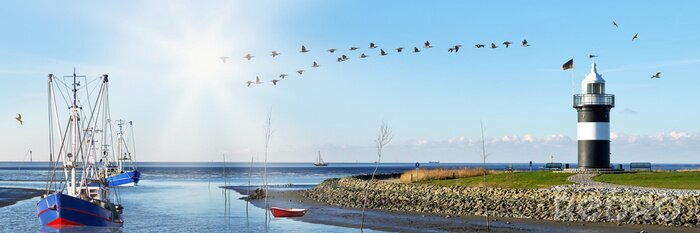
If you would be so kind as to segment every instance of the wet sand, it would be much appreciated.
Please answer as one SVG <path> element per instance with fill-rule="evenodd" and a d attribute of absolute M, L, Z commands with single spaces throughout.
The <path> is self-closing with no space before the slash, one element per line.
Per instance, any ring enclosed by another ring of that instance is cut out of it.
<path fill-rule="evenodd" d="M 28 199 L 42 195 L 46 191 L 36 189 L 14 188 L 6 188 L 0 187 L 0 207 L 8 206 L 14 204 L 19 201 L 23 200 Z"/>
<path fill-rule="evenodd" d="M 375 210 L 365 210 L 365 227 L 374 230 L 397 232 L 486 232 L 486 218 L 482 216 L 451 216 L 432 214 Z M 490 232 L 612 232 L 616 233 L 627 232 L 639 232 L 643 230 L 647 232 L 698 232 L 698 228 L 680 227 L 671 227 L 651 225 L 632 225 L 624 224 L 619 226 L 613 223 L 567 222 L 528 219 L 508 218 L 492 218 L 490 222 Z M 303 197 L 303 190 L 284 191 L 276 190 L 270 190 L 269 206 L 288 208 L 304 208 L 309 209 L 306 215 L 295 220 L 312 223 L 356 228 L 360 228 L 361 216 L 361 209 L 347 208 L 328 205 Z M 261 209 L 264 204 L 264 200 L 252 200 L 251 204 Z M 245 195 L 245 189 L 233 189 Z"/>

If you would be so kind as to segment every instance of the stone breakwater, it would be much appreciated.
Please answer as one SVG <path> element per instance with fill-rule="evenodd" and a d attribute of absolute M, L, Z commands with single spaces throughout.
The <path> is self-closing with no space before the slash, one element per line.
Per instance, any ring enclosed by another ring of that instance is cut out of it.
<path fill-rule="evenodd" d="M 454 186 L 447 187 L 429 184 L 414 184 L 379 182 L 371 182 L 354 178 L 344 178 L 327 180 L 304 194 L 307 198 L 332 205 L 355 208 L 362 208 L 364 188 L 368 187 L 368 197 L 367 208 L 384 210 L 435 213 L 449 215 L 486 215 L 486 210 L 490 216 L 566 221 L 607 222 L 630 224 L 651 224 L 696 227 L 700 226 L 700 192 L 644 191 L 613 187 L 592 187 L 577 185 L 558 186 L 546 189 L 527 189 L 481 188 Z"/>

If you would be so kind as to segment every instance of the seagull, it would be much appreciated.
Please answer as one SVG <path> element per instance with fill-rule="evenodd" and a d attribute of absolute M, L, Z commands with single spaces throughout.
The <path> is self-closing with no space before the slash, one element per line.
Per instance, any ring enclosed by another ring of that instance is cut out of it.
<path fill-rule="evenodd" d="M 432 47 L 429 41 L 427 41 L 424 43 L 424 47 L 427 48 L 432 48 Z"/>
<path fill-rule="evenodd" d="M 382 49 L 380 49 L 380 54 L 381 56 L 385 56 L 389 54 L 387 53 Z"/>
<path fill-rule="evenodd" d="M 404 48 L 402 47 L 398 47 L 400 48 L 396 48 L 396 51 L 399 53 L 401 53 Z"/>
<path fill-rule="evenodd" d="M 364 58 L 369 57 L 363 53 L 360 55 L 360 58 Z"/>
<path fill-rule="evenodd" d="M 261 84 L 264 82 L 261 82 L 259 76 L 256 76 L 256 79 L 255 84 Z"/>
<path fill-rule="evenodd" d="M 589 55 L 589 58 L 593 58 L 598 57 L 598 55 Z"/>
<path fill-rule="evenodd" d="M 618 24 L 614 21 L 613 22 L 613 26 L 616 28 L 618 28 Z"/>
<path fill-rule="evenodd" d="M 359 49 L 358 47 L 352 47 L 351 46 L 350 51 L 353 51 Z"/>
<path fill-rule="evenodd" d="M 654 78 L 660 79 L 661 77 L 660 78 L 661 72 L 657 72 L 656 74 L 651 77 L 651 79 L 655 79 Z M 20 121 L 21 123 L 21 120 Z"/>
<path fill-rule="evenodd" d="M 495 49 L 499 47 L 497 46 L 493 43 L 492 42 L 490 48 L 493 49 Z"/>
<path fill-rule="evenodd" d="M 463 46 L 461 45 L 457 44 L 459 45 L 455 45 L 453 48 L 455 53 L 459 51 L 459 49 Z"/>
<path fill-rule="evenodd" d="M 453 47 L 449 47 L 451 48 L 448 48 L 448 52 L 454 52 L 454 48 Z"/>
<path fill-rule="evenodd" d="M 528 47 L 531 45 L 529 45 L 527 40 L 523 40 L 522 43 L 522 47 Z"/>
<path fill-rule="evenodd" d="M 21 114 L 17 114 L 19 115 L 15 118 L 21 126 L 22 125 L 23 125 L 22 115 Z"/>
<path fill-rule="evenodd" d="M 242 58 L 248 59 L 246 60 L 250 60 L 255 56 L 250 55 L 252 54 L 247 54 Z"/>
<path fill-rule="evenodd" d="M 225 56 L 222 56 L 218 58 L 224 63 L 226 63 L 226 62 L 229 57 Z"/>
<path fill-rule="evenodd" d="M 372 49 L 377 48 L 376 43 L 375 45 L 372 41 L 372 43 L 370 43 L 369 48 Z"/>
<path fill-rule="evenodd" d="M 253 82 L 251 81 L 246 81 L 245 83 L 246 83 L 249 88 L 250 86 Z"/>
<path fill-rule="evenodd" d="M 338 57 L 337 60 L 337 62 L 343 62 L 344 60 L 340 57 Z"/>
<path fill-rule="evenodd" d="M 349 59 L 349 57 L 347 57 L 347 56 L 343 54 L 341 57 L 343 61 L 344 60 L 345 61 Z"/>
<path fill-rule="evenodd" d="M 504 43 L 503 41 L 503 46 L 504 44 L 506 48 L 507 48 L 513 43 L 509 41 L 505 41 Z"/>
<path fill-rule="evenodd" d="M 286 78 L 288 75 L 289 74 L 281 74 L 278 76 L 282 79 Z"/>
<path fill-rule="evenodd" d="M 636 39 L 638 39 L 638 33 L 637 33 L 633 36 L 632 41 L 634 41 Z"/>
<path fill-rule="evenodd" d="M 302 73 L 305 72 L 305 70 L 297 70 L 296 72 L 300 74 L 300 75 L 304 74 Z"/>
<path fill-rule="evenodd" d="M 331 49 L 326 50 L 331 53 L 333 53 L 338 50 L 333 48 Z"/>
<path fill-rule="evenodd" d="M 475 48 L 483 48 L 486 46 L 482 44 L 477 44 L 476 43 Z"/>
<path fill-rule="evenodd" d="M 272 80 L 271 80 L 274 86 L 275 85 L 276 87 L 276 83 L 280 81 L 281 80 L 274 79 Z"/>
<path fill-rule="evenodd" d="M 300 51 L 300 53 L 305 53 L 310 51 L 311 50 L 307 50 L 305 46 L 303 44 Z"/>
<path fill-rule="evenodd" d="M 422 50 L 420 50 L 416 47 L 415 46 L 413 52 L 416 53 L 420 52 Z"/>
<path fill-rule="evenodd" d="M 280 53 L 276 51 L 272 51 L 271 54 L 271 55 L 273 58 L 281 54 L 282 53 Z"/>
<path fill-rule="evenodd" d="M 320 67 L 320 65 L 316 64 L 318 63 L 314 61 L 312 67 L 315 68 Z"/>

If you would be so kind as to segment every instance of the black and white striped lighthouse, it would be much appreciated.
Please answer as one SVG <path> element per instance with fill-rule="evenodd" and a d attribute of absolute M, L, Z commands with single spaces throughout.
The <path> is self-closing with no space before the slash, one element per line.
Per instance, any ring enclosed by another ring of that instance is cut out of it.
<path fill-rule="evenodd" d="M 578 168 L 586 170 L 602 170 L 611 168 L 610 161 L 610 111 L 614 106 L 614 95 L 605 93 L 605 81 L 597 71 L 595 62 L 593 61 L 591 71 L 582 82 L 582 94 L 574 94 L 573 106 L 578 112 L 577 134 L 578 146 Z"/>

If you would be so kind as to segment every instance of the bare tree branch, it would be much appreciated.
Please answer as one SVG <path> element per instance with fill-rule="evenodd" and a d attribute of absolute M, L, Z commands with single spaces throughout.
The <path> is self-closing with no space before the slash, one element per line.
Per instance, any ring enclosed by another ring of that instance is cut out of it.
<path fill-rule="evenodd" d="M 393 137 L 392 132 L 390 128 L 386 122 L 382 121 L 378 135 L 378 136 L 375 142 L 376 144 L 378 158 L 373 172 L 370 181 L 365 184 L 364 192 L 364 196 L 362 208 L 361 227 L 361 232 L 363 232 L 365 215 L 365 211 L 367 202 L 368 194 L 368 189 L 369 185 L 373 182 L 381 160 L 383 150 L 386 145 L 391 141 Z"/>

